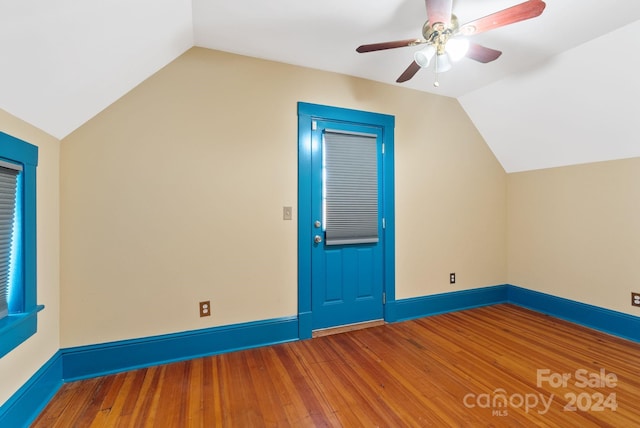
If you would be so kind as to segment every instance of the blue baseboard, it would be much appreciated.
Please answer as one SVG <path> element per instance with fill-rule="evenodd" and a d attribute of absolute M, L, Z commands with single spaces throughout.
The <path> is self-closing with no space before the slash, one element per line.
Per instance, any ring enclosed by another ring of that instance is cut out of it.
<path fill-rule="evenodd" d="M 311 313 L 304 313 L 297 317 L 281 318 L 180 333 L 87 346 L 61 349 L 24 385 L 0 408 L 0 427 L 19 427 L 28 426 L 58 390 L 64 382 L 82 379 L 144 367 L 238 350 L 304 339 L 298 332 L 310 330 L 306 324 L 310 323 Z M 388 321 L 401 321 L 449 312 L 501 303 L 511 303 L 640 343 L 640 318 L 626 314 L 507 284 L 494 286 L 393 301 L 387 316 Z"/>
<path fill-rule="evenodd" d="M 298 340 L 298 317 L 288 317 L 276 319 L 239 324 L 145 338 L 63 349 L 61 351 L 63 358 L 63 378 L 65 382 L 93 377 L 145 367 L 195 358 L 227 352 Z"/>
<path fill-rule="evenodd" d="M 394 309 L 395 315 L 397 321 L 403 321 L 428 316 L 449 312 L 507 302 L 507 295 L 508 285 L 493 286 L 452 292 L 406 299 L 396 300 Z"/>
<path fill-rule="evenodd" d="M 632 341 L 640 342 L 640 317 L 635 316 L 531 290 L 508 284 L 406 299 L 396 301 L 394 310 L 398 321 L 402 321 L 444 313 L 501 303 L 510 303 L 543 313 Z"/>
<path fill-rule="evenodd" d="M 23 427 L 28 427 L 39 414 L 63 384 L 62 375 L 63 362 L 61 353 L 58 351 L 3 405 L 0 408 L 0 427 L 10 427 L 14 428 Z"/>
<path fill-rule="evenodd" d="M 640 317 L 635 316 L 583 303 L 515 286 L 509 285 L 507 289 L 508 297 L 508 302 L 578 324 L 636 342 L 640 342 Z"/>

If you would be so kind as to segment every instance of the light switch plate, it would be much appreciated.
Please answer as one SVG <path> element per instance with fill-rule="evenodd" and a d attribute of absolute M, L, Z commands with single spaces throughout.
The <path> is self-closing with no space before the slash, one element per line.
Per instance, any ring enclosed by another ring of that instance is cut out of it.
<path fill-rule="evenodd" d="M 283 220 L 292 220 L 292 207 L 288 206 L 284 206 L 283 209 Z"/>

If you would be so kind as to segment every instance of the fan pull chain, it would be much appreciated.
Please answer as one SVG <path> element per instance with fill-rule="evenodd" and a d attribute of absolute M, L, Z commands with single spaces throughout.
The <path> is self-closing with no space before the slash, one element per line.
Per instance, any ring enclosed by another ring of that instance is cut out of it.
<path fill-rule="evenodd" d="M 435 80 L 433 84 L 434 87 L 439 87 L 438 74 L 438 56 L 436 52 L 435 59 Z"/>

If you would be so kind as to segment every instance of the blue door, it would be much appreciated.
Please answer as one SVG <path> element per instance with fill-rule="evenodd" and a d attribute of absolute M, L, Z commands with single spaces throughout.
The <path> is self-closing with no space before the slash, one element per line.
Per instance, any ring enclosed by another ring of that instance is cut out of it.
<path fill-rule="evenodd" d="M 393 116 L 299 102 L 298 107 L 298 185 L 298 317 L 300 338 L 310 338 L 313 330 L 382 319 L 395 322 L 395 257 L 393 209 L 394 205 L 393 136 L 395 120 Z"/>
<path fill-rule="evenodd" d="M 380 128 L 359 124 L 322 120 L 316 120 L 312 125 L 312 146 L 317 149 L 312 152 L 312 168 L 311 211 L 313 216 L 311 262 L 313 330 L 343 325 L 383 319 L 384 253 L 383 197 L 382 166 L 382 132 Z"/>

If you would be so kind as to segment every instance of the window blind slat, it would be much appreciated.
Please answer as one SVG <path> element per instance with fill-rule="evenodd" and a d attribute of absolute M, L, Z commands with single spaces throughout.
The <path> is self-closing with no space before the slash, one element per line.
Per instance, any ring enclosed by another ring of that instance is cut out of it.
<path fill-rule="evenodd" d="M 0 319 L 8 314 L 8 301 L 7 303 L 11 263 L 11 254 L 15 213 L 15 207 L 18 170 L 0 165 Z"/>
<path fill-rule="evenodd" d="M 378 242 L 378 187 L 377 144 L 375 135 L 359 134 L 325 131 L 324 146 L 325 188 L 325 244 L 330 245 L 369 243 Z"/>

